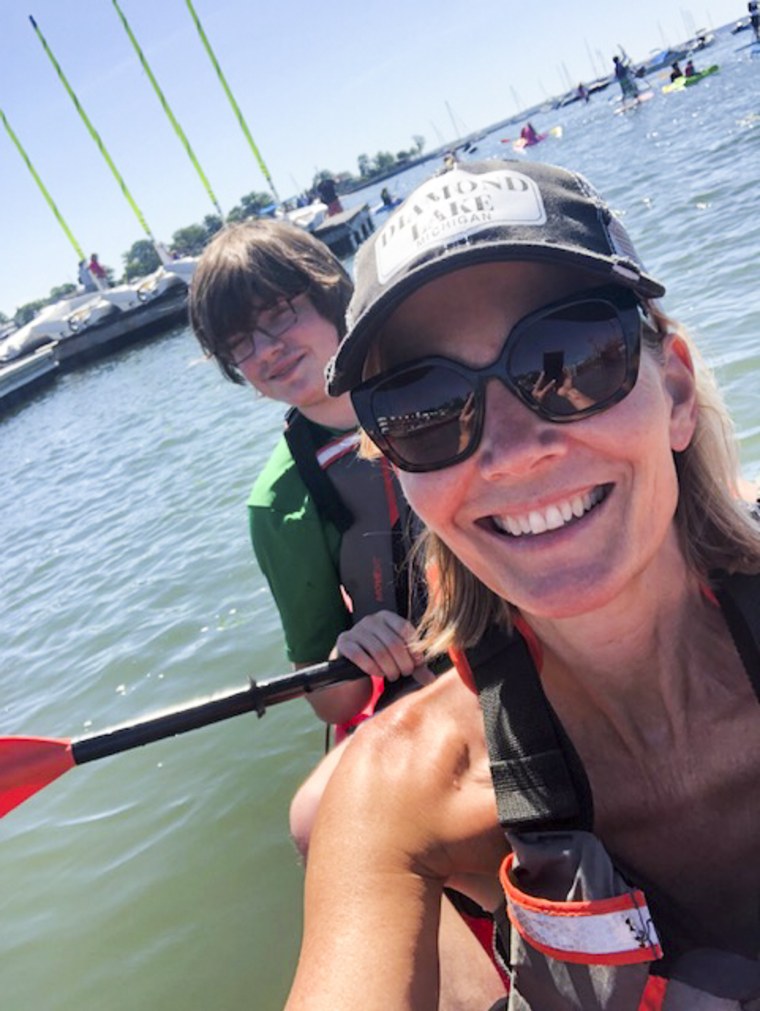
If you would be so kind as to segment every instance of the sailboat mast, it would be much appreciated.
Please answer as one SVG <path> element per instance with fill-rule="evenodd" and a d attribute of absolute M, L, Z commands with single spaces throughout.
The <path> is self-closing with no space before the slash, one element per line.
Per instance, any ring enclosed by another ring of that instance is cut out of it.
<path fill-rule="evenodd" d="M 195 24 L 200 38 L 220 81 L 242 130 L 276 201 L 280 203 L 280 198 L 270 174 L 261 154 L 251 135 L 247 124 L 226 80 L 191 1 L 186 0 L 187 7 Z"/>
<path fill-rule="evenodd" d="M 159 101 L 185 150 L 218 214 L 223 221 L 224 214 L 207 178 L 200 165 L 187 137 L 172 111 L 157 81 L 125 16 L 116 0 L 112 0 L 113 5 L 132 44 L 143 68 L 158 97 Z"/>
<path fill-rule="evenodd" d="M 11 140 L 14 144 L 43 195 L 46 201 L 64 232 L 72 245 L 80 261 L 86 259 L 84 252 L 74 236 L 36 170 L 23 146 L 11 127 L 4 112 L 0 108 L 0 118 Z"/>
<path fill-rule="evenodd" d="M 129 204 L 143 229 L 153 245 L 162 262 L 167 262 L 167 256 L 161 244 L 157 242 L 144 217 L 128 189 L 124 180 L 118 171 L 102 140 L 89 119 L 37 24 L 33 16 L 29 15 L 29 19 L 60 80 L 70 97 L 81 118 L 115 178 L 125 198 Z"/>

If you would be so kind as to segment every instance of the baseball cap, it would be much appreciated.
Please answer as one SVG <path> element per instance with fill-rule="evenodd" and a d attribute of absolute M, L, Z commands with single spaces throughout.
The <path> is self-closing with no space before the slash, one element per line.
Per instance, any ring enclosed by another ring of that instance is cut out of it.
<path fill-rule="evenodd" d="M 435 278 L 467 266 L 494 261 L 529 260 L 581 268 L 604 279 L 605 283 L 620 284 L 648 298 L 662 297 L 666 288 L 646 272 L 622 223 L 583 176 L 556 166 L 534 162 L 492 160 L 460 164 L 421 183 L 362 246 L 355 259 L 355 290 L 347 311 L 347 333 L 326 370 L 328 392 L 336 397 L 360 383 L 362 368 L 375 332 L 397 306 L 415 290 Z"/>

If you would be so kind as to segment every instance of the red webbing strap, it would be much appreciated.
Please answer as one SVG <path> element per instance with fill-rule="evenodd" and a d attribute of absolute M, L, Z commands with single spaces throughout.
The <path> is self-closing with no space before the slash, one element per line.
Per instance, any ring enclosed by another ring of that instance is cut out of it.
<path fill-rule="evenodd" d="M 662 1011 L 668 985 L 668 981 L 662 977 L 650 975 L 640 1001 L 638 1011 Z"/>

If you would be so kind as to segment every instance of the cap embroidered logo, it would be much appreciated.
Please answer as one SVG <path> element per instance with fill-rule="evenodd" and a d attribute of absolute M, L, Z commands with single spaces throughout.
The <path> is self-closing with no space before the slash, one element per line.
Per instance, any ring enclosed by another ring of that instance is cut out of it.
<path fill-rule="evenodd" d="M 419 188 L 413 198 L 387 224 L 378 237 L 375 249 L 377 277 L 383 285 L 415 258 L 428 250 L 445 248 L 448 234 L 458 243 L 484 229 L 506 225 L 540 226 L 546 223 L 546 213 L 539 187 L 532 179 L 516 171 L 502 169 L 477 175 L 457 170 L 433 178 Z"/>

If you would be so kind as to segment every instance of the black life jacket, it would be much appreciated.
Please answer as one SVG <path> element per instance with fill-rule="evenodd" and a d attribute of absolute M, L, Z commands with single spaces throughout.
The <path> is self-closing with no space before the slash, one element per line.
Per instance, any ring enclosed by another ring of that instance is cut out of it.
<path fill-rule="evenodd" d="M 321 516 L 334 525 L 341 535 L 339 574 L 342 585 L 351 601 L 353 622 L 382 609 L 394 611 L 416 622 L 425 607 L 425 588 L 422 579 L 412 577 L 409 564 L 409 553 L 420 528 L 420 522 L 406 503 L 392 467 L 385 458 L 369 460 L 358 457 L 359 431 L 353 430 L 336 436 L 307 419 L 294 408 L 286 416 L 285 438 L 298 471 Z"/>
<path fill-rule="evenodd" d="M 499 819 L 512 850 L 500 874 L 508 903 L 496 916 L 501 945 L 513 977 L 508 1011 L 684 1011 L 716 1009 L 760 1009 L 760 963 L 726 951 L 705 950 L 669 953 L 667 939 L 662 947 L 657 932 L 657 895 L 644 885 L 654 912 L 653 916 L 643 890 L 632 886 L 635 874 L 621 872 L 593 832 L 593 800 L 589 782 L 577 752 L 547 700 L 527 644 L 520 634 L 494 628 L 465 656 L 476 685 L 483 716 Z M 760 701 L 760 576 L 716 574 L 710 581 L 756 695 Z"/>

